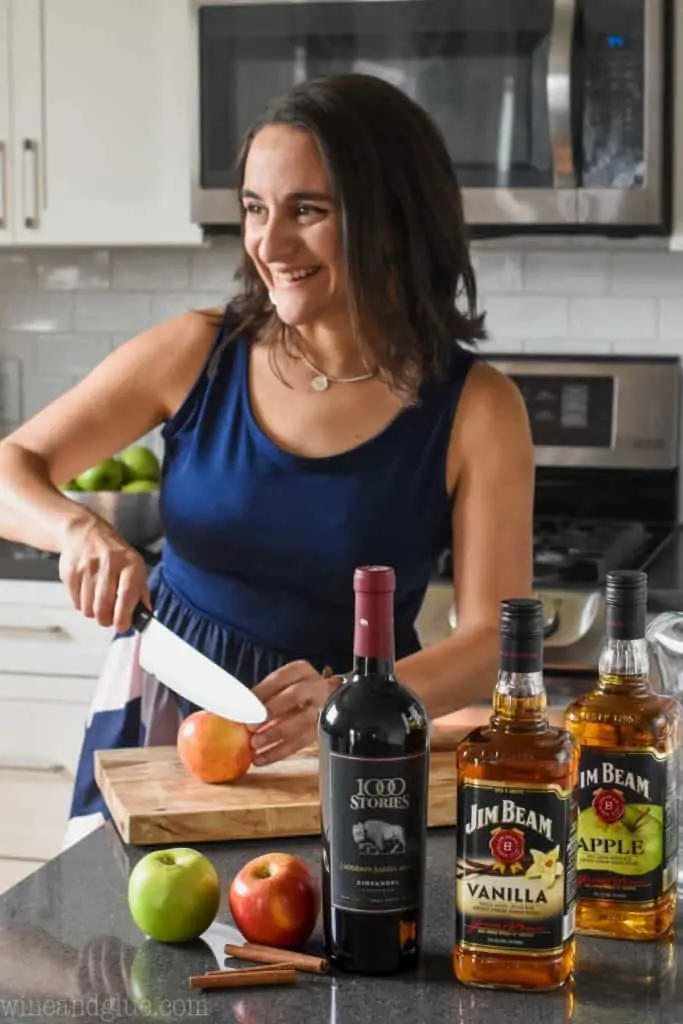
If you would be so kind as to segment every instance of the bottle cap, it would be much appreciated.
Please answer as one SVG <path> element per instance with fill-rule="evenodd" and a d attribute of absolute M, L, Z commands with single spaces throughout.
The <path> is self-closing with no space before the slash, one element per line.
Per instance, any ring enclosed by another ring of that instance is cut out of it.
<path fill-rule="evenodd" d="M 392 567 L 370 565 L 356 568 L 354 575 L 354 592 L 359 593 L 393 593 L 395 589 L 395 572 Z"/>
<path fill-rule="evenodd" d="M 625 570 L 607 572 L 605 590 L 606 631 L 609 638 L 626 641 L 645 638 L 646 626 L 647 588 L 648 581 L 647 574 L 641 571 Z"/>
<path fill-rule="evenodd" d="M 505 600 L 501 602 L 501 613 L 500 622 L 501 632 L 508 636 L 522 636 L 530 638 L 539 637 L 542 641 L 544 629 L 544 620 L 543 605 L 540 599 L 524 598 Z"/>
<path fill-rule="evenodd" d="M 544 617 L 542 601 L 536 599 L 520 598 L 501 601 L 500 626 L 500 670 L 512 673 L 542 673 L 543 654 Z"/>
<path fill-rule="evenodd" d="M 648 578 L 646 572 L 630 570 L 615 570 L 607 573 L 605 595 L 607 604 L 615 604 L 646 605 L 647 601 Z"/>

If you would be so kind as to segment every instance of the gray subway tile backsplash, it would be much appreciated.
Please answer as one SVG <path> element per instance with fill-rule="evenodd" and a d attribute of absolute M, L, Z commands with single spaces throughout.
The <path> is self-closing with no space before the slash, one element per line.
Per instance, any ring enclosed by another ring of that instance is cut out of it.
<path fill-rule="evenodd" d="M 223 304 L 235 291 L 234 275 L 241 253 L 238 239 L 220 239 L 199 249 L 33 249 L 0 251 L 0 422 L 4 431 L 37 411 L 75 383 L 114 348 L 148 326 L 191 309 Z M 651 251 L 589 252 L 568 248 L 549 250 L 510 246 L 473 246 L 482 309 L 486 311 L 491 340 L 481 351 L 575 352 L 578 356 L 614 352 L 626 354 L 683 353 L 683 255 Z"/>
<path fill-rule="evenodd" d="M 35 265 L 37 281 L 39 289 L 72 292 L 77 291 L 109 289 L 110 283 L 110 255 L 108 250 L 76 250 L 64 252 L 57 250 L 43 251 L 35 257 Z"/>

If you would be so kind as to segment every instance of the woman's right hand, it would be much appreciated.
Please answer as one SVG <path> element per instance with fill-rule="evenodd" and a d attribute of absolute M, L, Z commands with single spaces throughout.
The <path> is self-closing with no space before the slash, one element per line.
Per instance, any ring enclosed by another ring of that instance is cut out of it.
<path fill-rule="evenodd" d="M 68 591 L 74 607 L 88 618 L 93 618 L 102 626 L 113 626 L 118 633 L 125 633 L 130 629 L 133 611 L 139 600 L 152 608 L 147 584 L 147 567 L 141 555 L 133 548 L 104 520 L 89 510 L 85 511 L 73 521 L 66 533 L 59 560 L 59 574 Z"/>

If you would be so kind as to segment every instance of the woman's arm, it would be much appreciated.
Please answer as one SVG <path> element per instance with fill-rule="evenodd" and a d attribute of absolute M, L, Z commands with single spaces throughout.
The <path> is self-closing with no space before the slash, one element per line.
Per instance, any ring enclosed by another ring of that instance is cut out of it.
<path fill-rule="evenodd" d="M 160 424 L 179 404 L 205 359 L 210 340 L 205 319 L 197 314 L 188 314 L 145 331 L 117 349 L 77 385 L 51 403 L 0 443 L 0 536 L 59 553 L 69 535 L 87 528 L 96 518 L 93 512 L 67 499 L 57 487 L 105 457 L 109 457 Z"/>
<path fill-rule="evenodd" d="M 448 458 L 447 479 L 455 494 L 452 537 L 454 592 L 458 624 L 453 636 L 401 660 L 397 666 L 398 677 L 421 697 L 431 718 L 448 714 L 491 696 L 498 668 L 500 601 L 513 597 L 527 597 L 531 594 L 533 574 L 533 544 L 534 450 L 525 404 L 514 382 L 487 364 L 477 364 L 470 370 L 455 418 Z"/>
<path fill-rule="evenodd" d="M 129 628 L 134 607 L 139 600 L 149 604 L 146 566 L 141 556 L 111 526 L 91 510 L 65 497 L 57 486 L 139 438 L 171 415 L 183 400 L 207 356 L 212 334 L 208 319 L 196 314 L 188 314 L 136 336 L 108 357 L 82 381 L 0 443 L 0 536 L 59 553 L 59 573 L 74 607 L 86 617 L 124 633 Z"/>

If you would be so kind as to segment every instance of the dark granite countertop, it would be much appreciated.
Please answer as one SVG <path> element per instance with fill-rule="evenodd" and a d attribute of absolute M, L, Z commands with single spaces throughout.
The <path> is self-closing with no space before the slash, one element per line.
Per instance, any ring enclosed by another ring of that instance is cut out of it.
<path fill-rule="evenodd" d="M 458 985 L 452 973 L 454 829 L 429 831 L 426 923 L 423 965 L 413 974 L 387 978 L 367 978 L 344 975 L 303 976 L 295 987 L 202 992 L 188 987 L 189 975 L 222 966 L 221 950 L 225 941 L 238 941 L 224 900 L 215 924 L 200 941 L 182 946 L 168 946 L 146 939 L 135 926 L 127 910 L 126 889 L 130 868 L 150 849 L 125 847 L 112 827 L 107 824 L 0 897 L 0 1018 L 37 1021 L 68 1017 L 85 1021 L 108 1022 L 150 1019 L 189 1022 L 210 1019 L 231 1024 L 348 1024 L 380 1021 L 387 1018 L 472 1024 L 566 1024 L 679 1024 L 683 1019 L 683 939 L 644 944 L 578 938 L 575 980 L 558 992 L 542 994 L 474 990 Z M 239 842 L 198 846 L 215 862 L 225 890 L 235 872 L 247 859 L 269 848 L 293 851 L 318 871 L 318 842 L 276 839 L 269 842 Z M 308 944 L 309 951 L 321 951 L 319 930 Z"/>

